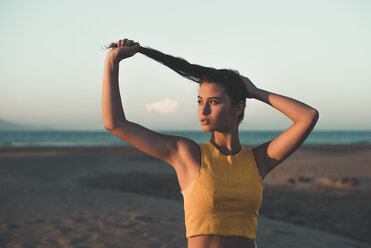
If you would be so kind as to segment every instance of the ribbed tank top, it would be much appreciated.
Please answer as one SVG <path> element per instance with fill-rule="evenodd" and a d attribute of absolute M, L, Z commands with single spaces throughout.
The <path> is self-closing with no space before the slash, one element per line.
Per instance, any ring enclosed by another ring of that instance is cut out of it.
<path fill-rule="evenodd" d="M 256 239 L 257 220 L 262 200 L 263 188 L 263 182 L 258 170 L 252 150 L 242 146 L 240 152 L 234 155 L 223 155 L 210 141 L 205 143 L 200 144 L 201 154 L 201 166 L 198 173 L 191 183 L 185 190 L 181 191 L 184 199 L 184 204 L 186 235 L 187 238 L 198 235 L 202 235 L 213 234 L 227 236 L 243 236 L 252 239 Z"/>

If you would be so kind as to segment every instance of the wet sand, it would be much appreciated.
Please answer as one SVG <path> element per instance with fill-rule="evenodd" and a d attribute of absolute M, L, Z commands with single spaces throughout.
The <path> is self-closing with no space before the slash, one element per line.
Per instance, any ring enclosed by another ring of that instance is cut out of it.
<path fill-rule="evenodd" d="M 171 166 L 130 147 L 69 147 L 63 148 L 27 147 L 25 148 L 0 148 L 0 247 L 188 247 L 185 233 L 183 205 L 176 174 Z M 269 174 L 264 181 L 264 195 L 258 224 L 257 243 L 261 247 L 371 247 L 371 225 L 368 220 L 371 212 L 371 146 L 303 146 Z"/>

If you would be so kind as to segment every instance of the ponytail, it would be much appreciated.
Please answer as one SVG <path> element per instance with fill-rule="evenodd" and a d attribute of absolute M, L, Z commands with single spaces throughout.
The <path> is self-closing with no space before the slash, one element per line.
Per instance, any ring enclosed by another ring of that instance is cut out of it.
<path fill-rule="evenodd" d="M 168 67 L 180 75 L 184 77 L 200 84 L 204 82 L 218 83 L 223 86 L 226 92 L 231 98 L 232 105 L 235 105 L 242 101 L 246 103 L 246 99 L 247 95 L 245 86 L 243 81 L 238 71 L 230 69 L 217 69 L 210 67 L 206 67 L 195 64 L 192 64 L 180 57 L 176 57 L 169 55 L 163 53 L 157 50 L 153 49 L 149 47 L 144 47 L 140 46 L 138 52 Z M 242 112 L 238 119 L 239 124 L 241 122 L 244 116 L 244 112 Z M 107 48 L 117 47 L 117 43 L 111 43 Z"/>
<path fill-rule="evenodd" d="M 180 57 L 175 57 L 161 52 L 157 50 L 153 49 L 149 47 L 144 47 L 140 46 L 138 52 L 164 65 L 168 67 L 180 75 L 188 79 L 201 84 L 205 76 L 209 73 L 217 70 L 214 68 L 201 66 L 196 64 L 192 64 Z M 117 43 L 111 43 L 110 45 L 105 47 L 107 49 L 117 47 Z"/>
<path fill-rule="evenodd" d="M 196 82 L 200 84 L 202 81 L 205 75 L 211 71 L 215 70 L 214 68 L 201 66 L 196 64 L 192 64 L 180 57 L 176 57 L 169 55 L 163 53 L 154 49 L 147 47 L 140 47 L 138 52 L 168 67 L 182 76 L 186 78 Z"/>

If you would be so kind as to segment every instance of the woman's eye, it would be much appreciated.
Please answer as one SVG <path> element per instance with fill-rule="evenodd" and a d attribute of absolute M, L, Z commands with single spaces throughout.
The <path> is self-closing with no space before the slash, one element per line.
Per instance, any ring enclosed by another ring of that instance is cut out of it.
<path fill-rule="evenodd" d="M 218 101 L 212 100 L 208 101 L 209 104 L 214 104 L 212 105 L 218 104 Z M 202 102 L 204 101 L 199 100 L 197 102 L 199 105 L 204 103 Z"/>

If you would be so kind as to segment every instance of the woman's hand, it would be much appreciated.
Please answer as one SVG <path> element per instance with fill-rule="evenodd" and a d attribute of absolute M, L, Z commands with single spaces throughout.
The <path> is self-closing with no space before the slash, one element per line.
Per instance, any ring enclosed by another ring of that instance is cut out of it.
<path fill-rule="evenodd" d="M 248 78 L 241 75 L 242 80 L 243 79 L 245 86 L 247 94 L 247 98 L 254 98 L 255 94 L 258 89 Z"/>
<path fill-rule="evenodd" d="M 138 52 L 140 48 L 140 44 L 137 42 L 132 41 L 134 40 L 122 39 L 124 40 L 120 40 L 116 43 L 112 43 L 111 46 L 110 44 L 111 50 L 108 51 L 107 56 L 110 56 L 110 58 L 117 62 L 119 62 L 124 59 L 132 56 Z"/>

